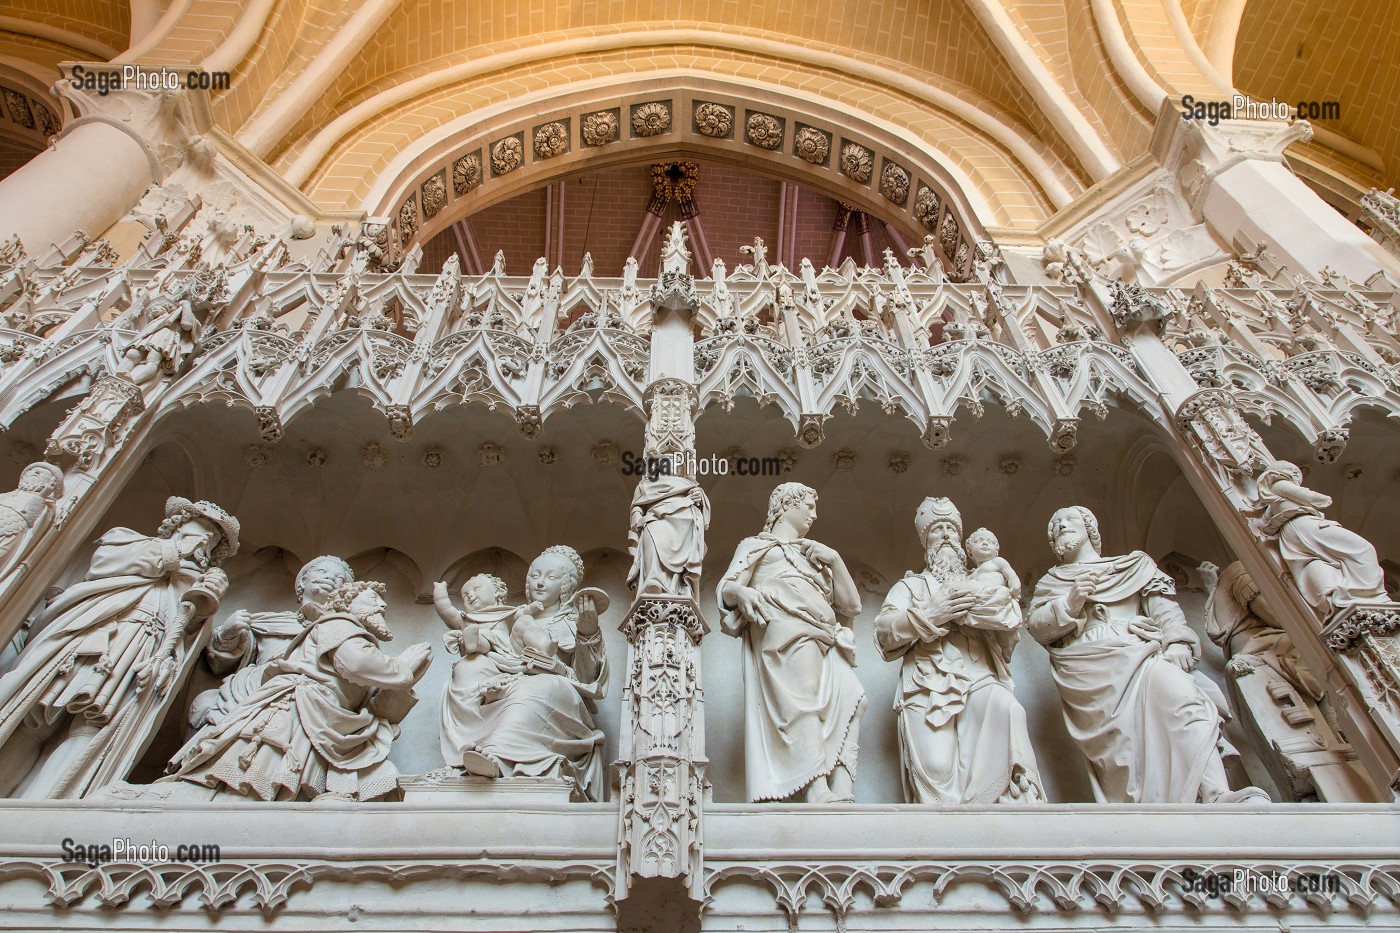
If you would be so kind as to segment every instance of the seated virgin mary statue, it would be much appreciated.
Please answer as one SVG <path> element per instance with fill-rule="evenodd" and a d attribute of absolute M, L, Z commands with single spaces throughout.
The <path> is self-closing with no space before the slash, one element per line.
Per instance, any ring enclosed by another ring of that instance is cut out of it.
<path fill-rule="evenodd" d="M 450 630 L 445 637 L 449 650 L 461 655 L 443 698 L 441 714 L 441 749 L 448 765 L 482 777 L 552 777 L 573 780 L 587 799 L 600 800 L 603 787 L 602 732 L 593 725 L 598 702 L 607 692 L 607 663 L 597 616 L 607 608 L 607 595 L 596 589 L 578 589 L 585 566 L 575 550 L 564 545 L 547 548 L 530 566 L 526 581 L 526 606 L 505 607 L 506 585 L 488 574 L 471 578 L 463 588 L 464 612 L 452 604 L 444 583 L 436 584 L 433 601 Z"/>

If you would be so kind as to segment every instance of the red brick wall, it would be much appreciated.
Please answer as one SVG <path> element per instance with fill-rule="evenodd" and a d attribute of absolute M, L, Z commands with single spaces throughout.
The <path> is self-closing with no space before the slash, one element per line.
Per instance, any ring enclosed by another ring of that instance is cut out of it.
<path fill-rule="evenodd" d="M 650 165 L 638 165 L 596 173 L 565 181 L 564 274 L 577 275 L 584 251 L 592 252 L 595 272 L 603 277 L 620 275 L 645 216 L 651 196 Z M 777 261 L 778 222 L 781 182 L 730 166 L 702 163 L 696 195 L 700 218 L 711 252 L 731 269 L 748 259 L 738 250 L 760 236 L 768 246 L 770 263 Z M 497 249 L 505 249 L 509 274 L 528 274 L 536 258 L 544 255 L 546 196 L 543 187 L 473 215 L 470 221 L 483 262 L 489 264 Z M 798 195 L 795 243 L 796 258 L 784 257 L 792 268 L 805 255 L 820 272 L 829 257 L 838 202 L 814 190 L 803 188 Z M 450 229 L 425 245 L 424 272 L 436 272 L 457 246 Z M 640 272 L 644 276 L 656 275 L 660 237 L 672 221 L 680 219 L 675 204 L 667 207 Z M 904 260 L 878 221 L 871 224 L 876 264 L 880 264 L 882 249 L 890 246 Z M 842 255 L 864 262 L 859 240 L 852 223 Z M 709 272 L 696 266 L 695 271 L 703 276 Z"/>

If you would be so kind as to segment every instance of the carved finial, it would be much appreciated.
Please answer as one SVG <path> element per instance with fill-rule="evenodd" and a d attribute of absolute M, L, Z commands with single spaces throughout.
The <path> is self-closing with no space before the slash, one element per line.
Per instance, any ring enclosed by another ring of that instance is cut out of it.
<path fill-rule="evenodd" d="M 753 245 L 740 247 L 741 254 L 752 257 L 755 277 L 761 280 L 768 276 L 769 269 L 767 261 L 767 251 L 763 239 L 759 237 L 755 237 Z"/>
<path fill-rule="evenodd" d="M 661 257 L 663 274 L 688 274 L 691 255 L 686 244 L 686 236 L 684 224 L 680 221 L 674 221 L 671 226 L 664 240 Z"/>

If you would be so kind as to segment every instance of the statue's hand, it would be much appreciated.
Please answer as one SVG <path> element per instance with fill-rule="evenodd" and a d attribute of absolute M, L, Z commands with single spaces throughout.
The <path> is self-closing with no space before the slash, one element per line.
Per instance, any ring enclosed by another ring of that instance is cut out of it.
<path fill-rule="evenodd" d="M 741 615 L 750 623 L 766 626 L 769 622 L 767 611 L 768 606 L 764 597 L 755 588 L 739 586 L 734 589 L 734 597 Z"/>
<path fill-rule="evenodd" d="M 977 603 L 977 595 L 962 588 L 950 588 L 933 594 L 929 602 L 928 618 L 937 626 L 945 627 L 954 622 L 957 617 L 975 608 Z"/>
<path fill-rule="evenodd" d="M 1177 641 L 1167 646 L 1163 652 L 1164 657 L 1170 662 L 1188 673 L 1193 670 L 1195 663 L 1190 647 Z"/>
<path fill-rule="evenodd" d="M 839 561 L 839 557 L 836 551 L 832 548 L 819 542 L 808 539 L 804 539 L 799 546 L 800 551 L 814 564 L 819 567 L 829 566 Z"/>
<path fill-rule="evenodd" d="M 166 655 L 155 655 L 136 666 L 135 673 L 138 689 L 143 691 L 154 689 L 159 696 L 164 696 L 174 679 L 175 663 L 173 657 Z"/>
<path fill-rule="evenodd" d="M 599 623 L 596 603 L 592 594 L 584 593 L 577 598 L 578 621 L 577 632 L 580 636 L 589 636 L 599 633 Z"/>
<path fill-rule="evenodd" d="M 240 609 L 234 612 L 216 628 L 212 640 L 213 647 L 220 652 L 233 653 L 241 649 L 251 637 L 250 613 L 246 610 Z"/>
<path fill-rule="evenodd" d="M 1080 575 L 1072 582 L 1068 593 L 1065 598 L 1066 606 L 1071 616 L 1078 616 L 1082 614 L 1086 602 L 1098 591 L 1099 577 L 1097 573 L 1091 572 Z"/>

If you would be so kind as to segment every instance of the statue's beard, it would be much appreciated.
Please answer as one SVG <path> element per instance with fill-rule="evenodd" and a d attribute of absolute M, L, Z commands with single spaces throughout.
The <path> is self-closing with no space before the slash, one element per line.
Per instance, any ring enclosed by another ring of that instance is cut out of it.
<path fill-rule="evenodd" d="M 1063 559 L 1078 549 L 1085 541 L 1084 536 L 1072 531 L 1066 531 L 1056 538 L 1054 545 L 1054 550 L 1058 558 Z"/>
<path fill-rule="evenodd" d="M 390 641 L 393 637 L 387 626 L 383 613 L 377 612 L 357 618 L 357 621 L 380 641 Z"/>
<path fill-rule="evenodd" d="M 928 564 L 928 572 L 940 583 L 948 583 L 965 578 L 967 574 L 967 560 L 965 550 L 954 541 L 944 541 L 932 551 Z"/>

